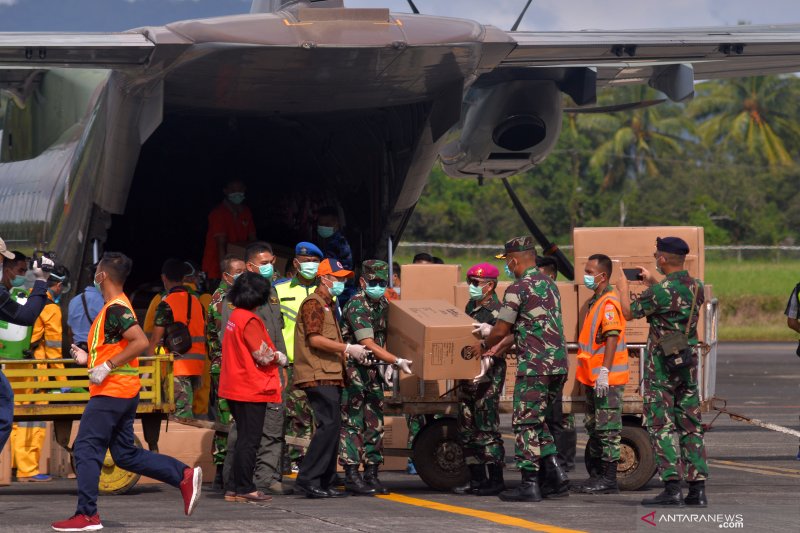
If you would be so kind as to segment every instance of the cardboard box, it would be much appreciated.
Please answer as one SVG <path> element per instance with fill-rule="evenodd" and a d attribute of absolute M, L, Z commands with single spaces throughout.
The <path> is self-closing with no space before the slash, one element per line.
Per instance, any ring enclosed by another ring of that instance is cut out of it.
<path fill-rule="evenodd" d="M 479 341 L 471 332 L 473 320 L 462 311 L 445 301 L 433 300 L 390 301 L 387 335 L 387 349 L 397 356 L 410 359 L 413 363 L 414 375 L 424 380 L 441 379 L 471 379 L 480 372 L 480 364 L 477 356 L 472 349 Z"/>
<path fill-rule="evenodd" d="M 439 398 L 448 392 L 448 382 L 452 383 L 456 380 L 425 380 L 422 388 L 420 385 L 421 380 L 418 376 L 402 374 L 400 378 L 399 394 L 403 399 L 421 398 L 432 399 Z"/>
<path fill-rule="evenodd" d="M 203 471 L 203 478 L 208 481 L 213 480 L 216 471 L 212 461 L 211 450 L 214 430 L 198 428 L 183 425 L 173 422 L 169 423 L 167 432 L 167 421 L 162 421 L 159 443 L 159 453 L 171 456 L 191 467 L 201 466 Z M 134 424 L 134 433 L 140 440 L 144 448 L 148 448 L 142 431 L 141 422 L 137 420 Z M 140 484 L 159 483 L 155 480 L 144 476 L 139 480 Z"/>
<path fill-rule="evenodd" d="M 461 269 L 460 265 L 411 264 L 402 266 L 402 281 L 401 300 L 442 300 L 447 302 L 451 305 L 455 305 L 455 301 L 453 287 L 461 281 Z"/>
<path fill-rule="evenodd" d="M 0 486 L 7 486 L 11 484 L 11 447 L 8 443 L 0 452 Z"/>
<path fill-rule="evenodd" d="M 559 290 L 561 300 L 562 316 L 562 320 L 566 342 L 577 342 L 578 334 L 579 310 L 577 286 L 570 282 L 557 282 L 556 284 Z"/>
<path fill-rule="evenodd" d="M 386 416 L 384 419 L 384 430 L 383 445 L 385 449 L 403 449 L 407 448 L 409 433 L 407 422 L 404 416 Z"/>

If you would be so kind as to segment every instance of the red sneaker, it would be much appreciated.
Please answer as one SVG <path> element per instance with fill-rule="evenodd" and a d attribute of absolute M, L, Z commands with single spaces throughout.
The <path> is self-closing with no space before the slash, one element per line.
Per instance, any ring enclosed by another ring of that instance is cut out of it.
<path fill-rule="evenodd" d="M 92 516 L 81 514 L 76 514 L 69 519 L 57 522 L 51 524 L 52 529 L 56 531 L 95 531 L 103 529 L 103 526 L 100 520 L 99 513 Z"/>
<path fill-rule="evenodd" d="M 200 466 L 194 468 L 188 467 L 184 470 L 183 479 L 180 484 L 180 489 L 184 502 L 184 509 L 187 516 L 191 515 L 195 507 L 198 502 L 202 486 L 202 470 Z"/>

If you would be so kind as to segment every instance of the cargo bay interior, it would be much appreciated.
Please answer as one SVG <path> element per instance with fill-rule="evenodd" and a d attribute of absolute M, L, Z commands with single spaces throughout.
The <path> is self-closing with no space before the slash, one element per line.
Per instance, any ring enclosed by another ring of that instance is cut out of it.
<path fill-rule="evenodd" d="M 380 250 L 385 256 L 385 243 L 379 242 L 403 185 L 428 111 L 426 103 L 405 106 L 357 112 L 271 117 L 225 116 L 167 113 L 161 125 L 142 147 L 124 214 L 113 216 L 104 250 L 122 250 L 134 260 L 134 269 L 127 288 L 131 291 L 145 283 L 158 283 L 161 264 L 168 256 L 202 261 L 209 212 L 223 198 L 222 187 L 228 178 L 240 178 L 248 185 L 245 203 L 252 209 L 258 237 L 288 251 L 299 240 L 315 239 L 315 211 L 322 206 L 340 207 L 356 263 Z M 412 209 L 402 214 L 401 231 Z"/>

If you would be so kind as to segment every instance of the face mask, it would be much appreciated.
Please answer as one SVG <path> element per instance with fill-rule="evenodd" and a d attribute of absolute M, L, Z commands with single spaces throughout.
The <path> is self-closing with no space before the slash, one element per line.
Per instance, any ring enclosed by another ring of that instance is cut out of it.
<path fill-rule="evenodd" d="M 60 303 L 61 297 L 60 293 L 59 295 L 54 294 L 53 291 L 48 291 L 50 294 L 53 300 L 56 304 Z"/>
<path fill-rule="evenodd" d="M 25 283 L 25 277 L 21 276 L 17 276 L 11 281 L 11 285 L 14 287 L 20 287 L 24 285 Z"/>
<path fill-rule="evenodd" d="M 366 287 L 365 291 L 368 296 L 373 300 L 377 300 L 383 297 L 386 291 L 386 287 L 376 286 L 374 287 Z"/>
<path fill-rule="evenodd" d="M 328 238 L 332 236 L 334 232 L 334 228 L 333 227 L 323 226 L 318 226 L 317 229 L 318 233 L 321 238 Z"/>
<path fill-rule="evenodd" d="M 319 267 L 319 263 L 311 261 L 307 262 L 299 263 L 299 271 L 300 275 L 309 280 L 314 279 L 316 276 Z"/>
<path fill-rule="evenodd" d="M 272 264 L 268 264 L 264 265 L 260 265 L 259 267 L 259 271 L 262 277 L 269 279 L 273 276 L 274 272 L 274 268 Z"/>
<path fill-rule="evenodd" d="M 95 275 L 95 278 L 93 280 L 94 288 L 95 286 L 96 290 L 102 294 L 102 281 L 100 282 L 97 281 L 97 277 Z"/>
<path fill-rule="evenodd" d="M 505 267 L 505 272 L 508 277 L 512 279 L 517 279 L 517 277 L 510 268 L 508 264 L 506 264 Z"/>
<path fill-rule="evenodd" d="M 245 194 L 241 192 L 234 192 L 227 195 L 228 200 L 232 203 L 236 205 L 240 204 L 244 201 L 245 197 Z"/>
<path fill-rule="evenodd" d="M 658 258 L 656 258 L 656 266 L 655 268 L 657 273 L 661 274 L 659 275 L 664 275 L 664 273 L 660 265 L 659 266 Z"/>
<path fill-rule="evenodd" d="M 584 284 L 587 288 L 592 289 L 592 290 L 597 288 L 598 284 L 599 283 L 595 280 L 596 276 L 588 275 L 590 274 L 585 274 L 584 277 Z"/>
<path fill-rule="evenodd" d="M 340 296 L 344 291 L 345 287 L 345 283 L 340 281 L 335 281 L 329 289 L 332 296 Z"/>
<path fill-rule="evenodd" d="M 483 298 L 483 290 L 481 286 L 475 286 L 471 284 L 469 286 L 469 293 L 470 299 L 475 301 L 479 300 Z"/>

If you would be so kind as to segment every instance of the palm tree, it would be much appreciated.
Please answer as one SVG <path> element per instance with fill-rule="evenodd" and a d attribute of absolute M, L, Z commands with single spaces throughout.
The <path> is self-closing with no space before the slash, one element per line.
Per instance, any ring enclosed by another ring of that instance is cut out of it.
<path fill-rule="evenodd" d="M 707 82 L 697 87 L 697 95 L 687 108 L 689 115 L 698 122 L 697 133 L 704 145 L 709 148 L 720 146 L 729 149 L 743 149 L 750 155 L 760 158 L 772 167 L 793 165 L 790 149 L 800 146 L 800 127 L 795 120 L 798 108 L 797 102 L 800 97 L 800 85 L 795 77 L 764 76 Z"/>

